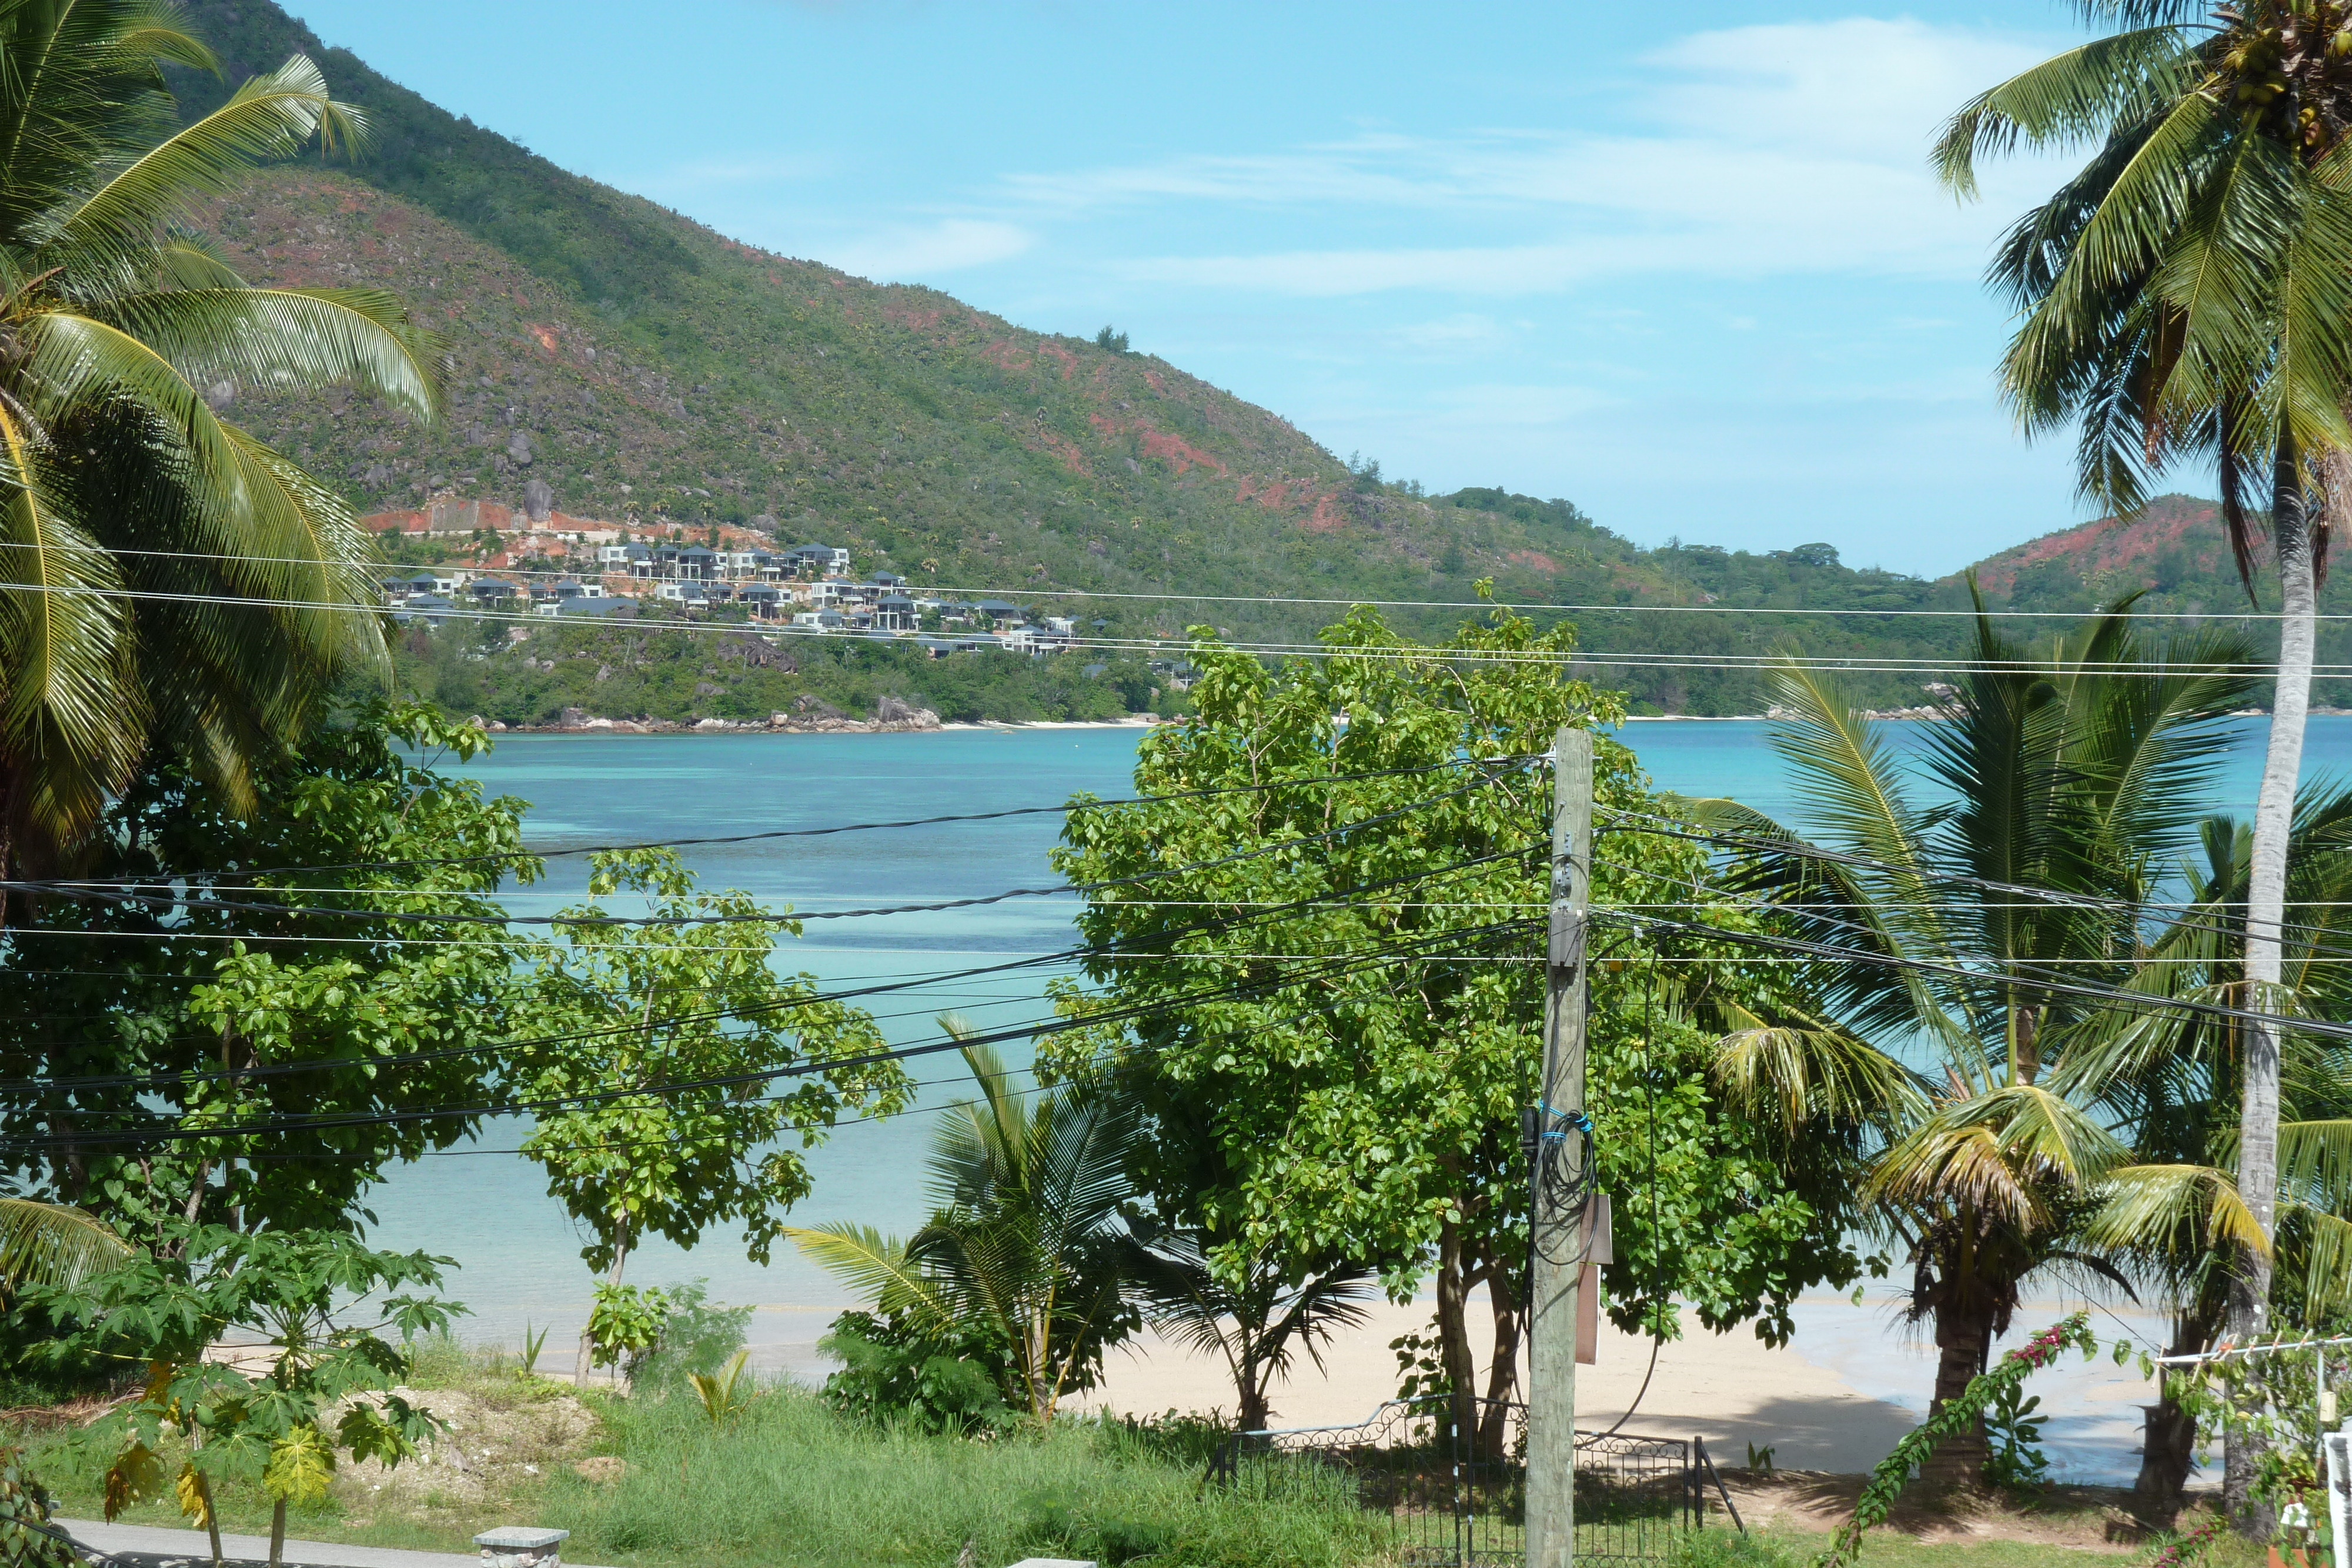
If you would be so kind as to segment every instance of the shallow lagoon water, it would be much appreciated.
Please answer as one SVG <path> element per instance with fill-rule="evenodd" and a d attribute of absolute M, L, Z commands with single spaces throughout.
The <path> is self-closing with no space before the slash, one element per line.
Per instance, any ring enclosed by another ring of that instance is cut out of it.
<path fill-rule="evenodd" d="M 1057 804 L 1076 790 L 1127 795 L 1139 728 L 1108 727 L 869 736 L 509 737 L 468 769 L 491 791 L 530 800 L 529 836 L 535 848 L 687 838 Z M 452 1291 L 474 1310 L 467 1336 L 514 1344 L 527 1322 L 552 1326 L 551 1361 L 583 1322 L 591 1284 L 572 1227 L 534 1166 L 509 1153 L 523 1128 L 492 1123 L 471 1151 L 428 1157 L 395 1171 L 373 1197 L 378 1244 L 447 1253 L 462 1265 Z M 1046 862 L 1062 819 L 1051 812 L 1001 821 L 691 849 L 685 855 L 709 886 L 740 888 L 807 914 L 969 897 L 1056 882 Z M 1075 900 L 1033 897 L 961 910 L 811 922 L 778 962 L 835 987 L 992 965 L 1069 946 Z M 767 1364 L 813 1371 L 809 1346 L 847 1297 L 786 1244 L 764 1267 L 746 1258 L 739 1236 L 719 1231 L 688 1253 L 655 1240 L 632 1258 L 630 1278 L 651 1285 L 706 1278 L 716 1299 L 761 1306 L 751 1334 Z M 920 1164 L 929 1117 L 912 1114 L 843 1127 L 807 1155 L 815 1185 L 794 1221 L 848 1218 L 904 1231 L 926 1208 Z M 1799 813 L 1761 721 L 1639 722 L 1620 732 L 1662 789 L 1732 796 L 1784 819 Z M 1801 1304 L 1799 1348 L 1872 1396 L 1923 1406 L 1928 1363 L 1899 1342 L 1883 1283 L 1860 1308 L 1828 1295 Z M 934 1015 L 951 1006 L 989 1028 L 1046 1016 L 1042 991 L 1054 968 L 1024 968 L 871 1000 L 894 1043 L 935 1040 Z M 2112 1389 L 2068 1385 L 2079 1397 L 2051 1397 L 2053 1458 L 2077 1479 L 2129 1479 L 2138 1414 Z M 2215 808 L 2249 811 L 2260 772 L 2265 721 L 2248 718 L 2214 785 Z M 2352 718 L 2313 719 L 2304 772 L 2307 784 L 2352 776 Z M 549 880 L 509 899 L 516 914 L 548 914 L 583 891 L 584 858 L 553 860 Z M 947 1052 L 912 1062 L 927 1106 L 968 1094 L 958 1058 Z M 1888 725 L 1891 744 L 1915 751 L 1926 727 Z M 2055 1301 L 2021 1314 L 2021 1333 L 2038 1328 L 2061 1309 Z"/>

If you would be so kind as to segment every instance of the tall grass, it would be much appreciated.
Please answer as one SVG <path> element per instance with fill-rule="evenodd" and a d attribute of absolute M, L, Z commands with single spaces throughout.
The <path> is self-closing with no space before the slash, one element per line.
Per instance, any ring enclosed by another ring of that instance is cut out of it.
<path fill-rule="evenodd" d="M 1337 1568 L 1371 1556 L 1381 1542 L 1360 1512 L 1247 1501 L 1201 1485 L 1202 1468 L 1169 1453 L 1153 1438 L 1114 1425 L 1064 1423 L 1048 1434 L 981 1441 L 872 1427 L 836 1415 L 804 1392 L 781 1388 L 756 1399 L 731 1427 L 719 1431 L 692 1400 L 616 1402 L 607 1409 L 607 1448 L 629 1463 L 619 1484 L 601 1487 L 565 1473 L 553 1479 L 538 1511 L 543 1522 L 572 1531 L 565 1553 L 590 1562 L 631 1558 L 793 1565 L 796 1568 L 877 1563 L 953 1564 L 970 1542 L 975 1562 L 993 1566 L 1032 1555 L 1094 1558 L 1109 1566 L 1149 1556 L 1157 1568 Z"/>

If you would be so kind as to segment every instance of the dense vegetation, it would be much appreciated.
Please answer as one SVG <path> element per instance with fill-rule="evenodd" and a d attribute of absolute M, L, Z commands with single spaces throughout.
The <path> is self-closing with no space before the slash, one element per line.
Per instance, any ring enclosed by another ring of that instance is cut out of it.
<path fill-rule="evenodd" d="M 1135 659 L 1076 653 L 1038 659 L 1010 653 L 969 653 L 939 661 L 909 644 L 852 638 L 788 637 L 771 642 L 750 629 L 650 618 L 636 622 L 536 624 L 520 639 L 494 625 L 487 634 L 465 623 L 410 632 L 394 650 L 394 683 L 457 717 L 478 716 L 512 727 L 557 724 L 570 708 L 583 716 L 689 724 L 706 718 L 760 723 L 781 712 L 798 718 L 870 717 L 886 696 L 933 712 L 947 722 L 1108 721 L 1136 712 L 1179 712 L 1182 698 L 1168 679 Z M 355 690 L 373 689 L 379 677 L 366 672 L 353 677 Z"/>

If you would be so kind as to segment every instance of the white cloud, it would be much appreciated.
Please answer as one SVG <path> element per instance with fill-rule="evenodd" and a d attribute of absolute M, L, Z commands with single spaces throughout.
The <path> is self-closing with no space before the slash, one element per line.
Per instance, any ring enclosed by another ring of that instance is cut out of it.
<path fill-rule="evenodd" d="M 1545 384 L 1517 385 L 1489 383 L 1447 388 L 1434 400 L 1441 412 L 1435 416 L 1439 423 L 1488 429 L 1507 426 L 1528 427 L 1556 427 L 1569 424 L 1622 401 L 1592 389 L 1574 386 Z"/>
<path fill-rule="evenodd" d="M 1136 259 L 1121 269 L 1133 280 L 1333 297 L 1408 287 L 1496 297 L 1558 291 L 1600 277 L 1663 273 L 1717 277 L 1853 272 L 1950 278 L 1974 276 L 2002 223 L 2052 183 L 2050 167 L 2023 162 L 1990 172 L 1985 200 L 1964 208 L 1937 186 L 1925 160 L 1937 125 L 1969 95 L 2050 52 L 2056 43 L 1919 22 L 1857 20 L 1746 27 L 1696 35 L 1646 57 L 1622 89 L 1626 107 L 1613 132 L 1506 130 L 1442 139 L 1383 133 L 1256 156 L 1180 159 L 1155 165 L 1014 177 L 1010 193 L 1034 207 L 1068 213 L 1109 204 L 1202 203 L 1330 214 L 1360 224 L 1383 224 L 1401 212 L 1436 212 L 1470 243 L 1437 247 L 1374 244 Z"/>
<path fill-rule="evenodd" d="M 883 281 L 919 281 L 937 274 L 1001 261 L 1021 255 L 1032 247 L 1035 238 L 1028 230 L 1009 223 L 968 219 L 943 219 L 929 225 L 898 225 L 819 249 L 817 257 L 852 274 Z"/>
<path fill-rule="evenodd" d="M 1383 336 L 1398 347 L 1434 357 L 1486 353 L 1507 346 L 1528 331 L 1528 324 L 1522 322 L 1507 327 L 1488 316 L 1476 313 L 1458 313 L 1435 319 L 1407 324 L 1389 329 Z"/>

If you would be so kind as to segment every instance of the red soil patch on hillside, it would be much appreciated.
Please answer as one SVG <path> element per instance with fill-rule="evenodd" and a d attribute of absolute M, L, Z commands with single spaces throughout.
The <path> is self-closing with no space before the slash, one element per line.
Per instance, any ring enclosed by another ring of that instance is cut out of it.
<path fill-rule="evenodd" d="M 1053 356 L 1061 363 L 1063 377 L 1066 382 L 1074 377 L 1077 361 L 1075 353 L 1059 344 L 1049 342 L 1040 342 L 1037 351 Z"/>
<path fill-rule="evenodd" d="M 1302 521 L 1301 526 L 1309 531 L 1321 533 L 1335 532 L 1344 528 L 1346 520 L 1338 508 L 1335 496 L 1328 492 L 1318 496 L 1312 514 Z"/>
<path fill-rule="evenodd" d="M 1036 443 L 1041 448 L 1053 454 L 1074 473 L 1082 476 L 1092 476 L 1084 454 L 1068 437 L 1053 431 L 1040 431 Z"/>
<path fill-rule="evenodd" d="M 1547 554 L 1530 549 L 1509 552 L 1506 558 L 1511 563 L 1549 574 L 1557 574 L 1559 570 L 1557 563 Z"/>
<path fill-rule="evenodd" d="M 1305 496 L 1312 493 L 1313 482 L 1309 480 L 1262 480 L 1253 476 L 1244 476 L 1237 486 L 1236 499 L 1242 501 L 1254 501 L 1269 510 L 1286 510 L 1304 504 Z"/>
<path fill-rule="evenodd" d="M 990 343 L 982 352 L 982 356 L 1007 371 L 1027 369 L 1034 362 L 1031 356 L 1022 352 L 1010 339 L 1002 339 Z"/>
<path fill-rule="evenodd" d="M 555 329 L 550 326 L 536 323 L 527 325 L 527 330 L 537 341 L 542 350 L 551 354 L 558 350 L 558 340 Z"/>
<path fill-rule="evenodd" d="M 1145 455 L 1170 464 L 1180 476 L 1194 466 L 1204 467 L 1223 477 L 1229 471 L 1223 460 L 1195 446 L 1180 436 L 1162 432 L 1143 419 L 1124 423 L 1100 413 L 1089 416 L 1092 426 L 1108 440 L 1130 432 L 1136 433 Z"/>
<path fill-rule="evenodd" d="M 2215 503 L 2172 495 L 2154 500 L 2137 517 L 2107 517 L 2039 538 L 1989 558 L 1976 568 L 1979 585 L 1990 597 L 2000 598 L 2012 591 L 2021 570 L 2051 561 L 2062 561 L 2079 575 L 2113 571 L 2126 575 L 2159 555 L 2185 545 L 2195 550 L 2200 571 L 2216 571 L 2223 568 L 2227 543 Z"/>
<path fill-rule="evenodd" d="M 1146 370 L 1143 373 L 1144 379 L 1154 392 L 1165 395 L 1166 390 L 1163 379 L 1157 371 Z"/>
<path fill-rule="evenodd" d="M 886 305 L 883 311 L 886 319 L 917 331 L 927 331 L 938 327 L 944 316 L 943 309 L 936 308 L 925 309 L 903 306 Z"/>

